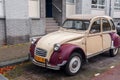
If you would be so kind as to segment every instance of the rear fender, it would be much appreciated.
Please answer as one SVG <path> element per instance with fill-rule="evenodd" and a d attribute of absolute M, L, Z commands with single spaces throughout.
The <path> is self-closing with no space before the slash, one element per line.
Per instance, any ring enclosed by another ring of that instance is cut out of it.
<path fill-rule="evenodd" d="M 49 64 L 55 65 L 60 64 L 64 63 L 62 62 L 64 61 L 68 61 L 68 60 L 70 56 L 74 50 L 78 50 L 82 51 L 82 55 L 83 53 L 85 57 L 84 51 L 82 49 L 75 45 L 71 44 L 63 44 L 62 46 L 61 44 L 60 51 L 56 52 L 54 51 L 50 59 Z"/>
<path fill-rule="evenodd" d="M 110 33 L 112 41 L 113 41 L 112 46 L 114 46 L 116 48 L 120 47 L 120 36 L 116 33 Z"/>

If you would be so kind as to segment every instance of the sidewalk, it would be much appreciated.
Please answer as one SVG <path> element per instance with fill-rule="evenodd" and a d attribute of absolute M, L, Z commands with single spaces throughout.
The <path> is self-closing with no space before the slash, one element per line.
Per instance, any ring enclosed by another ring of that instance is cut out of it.
<path fill-rule="evenodd" d="M 28 55 L 29 51 L 30 43 L 27 43 L 23 44 L 18 44 L 14 45 L 4 46 L 0 47 L 0 67 L 6 66 L 9 65 L 23 61 L 27 60 L 28 59 Z"/>
<path fill-rule="evenodd" d="M 91 80 L 120 80 L 120 65 L 119 65 L 114 68 L 109 70 L 104 73 L 103 73 L 97 77 L 96 77 Z"/>

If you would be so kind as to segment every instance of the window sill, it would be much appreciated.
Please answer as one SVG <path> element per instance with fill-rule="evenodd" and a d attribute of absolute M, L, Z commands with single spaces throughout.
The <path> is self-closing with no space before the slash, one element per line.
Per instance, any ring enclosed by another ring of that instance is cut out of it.
<path fill-rule="evenodd" d="M 31 18 L 29 19 L 36 20 L 40 20 L 40 18 Z"/>

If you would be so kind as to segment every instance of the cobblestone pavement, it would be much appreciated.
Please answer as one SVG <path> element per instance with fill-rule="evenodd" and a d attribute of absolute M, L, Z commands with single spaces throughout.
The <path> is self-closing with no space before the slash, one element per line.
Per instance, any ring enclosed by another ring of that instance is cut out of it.
<path fill-rule="evenodd" d="M 119 54 L 115 57 L 109 57 L 108 53 L 104 53 L 106 54 L 96 56 L 92 58 L 90 58 L 88 63 L 84 65 L 78 74 L 74 76 L 66 76 L 64 72 L 65 71 L 57 71 L 43 68 L 35 65 L 30 62 L 26 63 L 22 66 L 20 66 L 16 67 L 16 69 L 10 72 L 7 77 L 12 79 L 13 80 L 107 80 L 107 77 L 110 77 L 112 74 L 115 78 L 118 73 L 116 73 L 117 70 L 112 70 L 113 73 L 110 72 L 112 71 L 109 72 L 111 66 L 115 66 L 120 65 L 120 54 Z M 102 79 L 98 77 L 104 75 L 104 72 L 106 77 L 102 77 L 104 78 Z M 12 74 L 10 73 L 15 74 L 15 76 L 9 75 Z M 97 75 L 95 74 L 100 74 L 99 76 L 95 77 Z M 111 80 L 109 79 L 114 80 L 116 80 L 113 78 L 108 79 Z M 114 68 L 116 69 L 118 67 Z M 119 80 L 119 79 L 115 79 L 117 80 Z M 12 77 L 14 78 L 11 78 Z"/>
<path fill-rule="evenodd" d="M 116 67 L 107 71 L 99 76 L 92 79 L 93 80 L 120 80 L 120 65 Z"/>
<path fill-rule="evenodd" d="M 19 44 L 15 45 L 5 46 L 0 47 L 0 62 L 3 62 L 12 60 L 24 57 L 28 55 L 30 43 L 26 43 L 24 44 Z"/>

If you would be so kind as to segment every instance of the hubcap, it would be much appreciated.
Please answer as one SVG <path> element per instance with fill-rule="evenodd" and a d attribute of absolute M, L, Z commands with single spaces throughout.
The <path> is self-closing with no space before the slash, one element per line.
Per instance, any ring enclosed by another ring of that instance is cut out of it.
<path fill-rule="evenodd" d="M 79 57 L 78 56 L 74 56 L 71 60 L 69 66 L 70 72 L 74 73 L 78 72 L 81 66 L 81 61 Z"/>
<path fill-rule="evenodd" d="M 113 49 L 114 56 L 115 55 L 118 53 L 118 48 L 117 48 Z"/>

